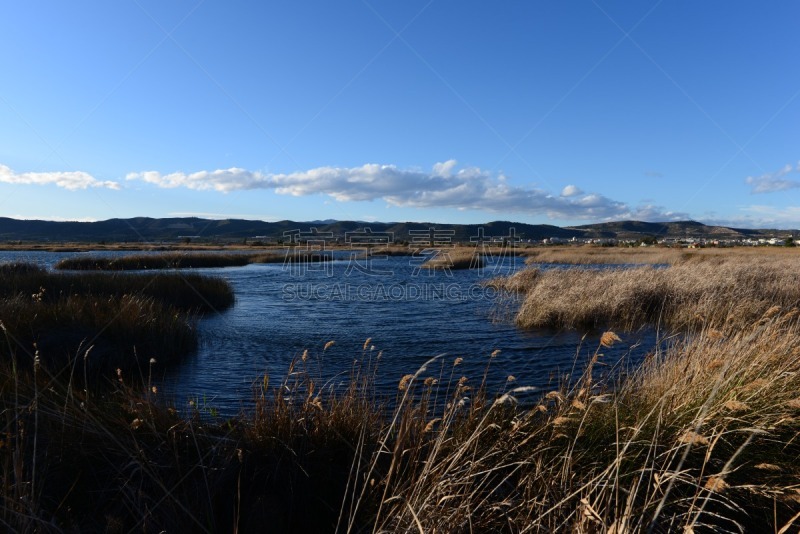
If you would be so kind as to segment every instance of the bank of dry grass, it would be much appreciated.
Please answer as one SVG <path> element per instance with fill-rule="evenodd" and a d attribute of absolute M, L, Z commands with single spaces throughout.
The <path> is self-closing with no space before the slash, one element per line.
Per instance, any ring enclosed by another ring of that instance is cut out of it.
<path fill-rule="evenodd" d="M 694 249 L 658 246 L 638 247 L 605 247 L 593 245 L 583 245 L 581 246 L 564 246 L 534 247 L 518 250 L 519 254 L 526 257 L 526 264 L 611 265 L 658 264 L 665 265 L 680 263 L 686 261 L 700 261 L 734 256 L 744 258 L 800 258 L 800 250 L 796 247 L 749 247 L 721 248 L 713 247 Z"/>
<path fill-rule="evenodd" d="M 276 243 L 263 243 L 256 241 L 244 244 L 240 241 L 233 243 L 176 243 L 126 242 L 61 242 L 57 243 L 47 242 L 39 242 L 8 241 L 0 243 L 0 250 L 9 251 L 36 251 L 59 252 L 87 252 L 112 251 L 192 252 L 214 252 L 251 251 L 255 249 L 261 249 L 282 248 L 284 246 Z"/>
<path fill-rule="evenodd" d="M 169 252 L 156 254 L 135 254 L 122 256 L 106 257 L 79 256 L 60 260 L 54 267 L 59 270 L 90 270 L 94 271 L 149 270 L 187 268 L 200 268 L 242 266 L 249 264 L 254 254 L 191 252 Z"/>
<path fill-rule="evenodd" d="M 492 282 L 496 287 L 519 292 L 524 296 L 515 319 L 521 327 L 594 328 L 606 326 L 631 330 L 650 323 L 677 330 L 713 323 L 727 329 L 748 324 L 774 306 L 789 308 L 800 305 L 800 255 L 757 256 L 723 255 L 690 257 L 665 268 L 646 266 L 639 267 L 590 269 L 578 268 L 552 269 L 529 269 Z"/>
<path fill-rule="evenodd" d="M 611 264 L 621 265 L 636 264 L 670 264 L 681 260 L 686 250 L 662 247 L 605 247 L 590 245 L 582 246 L 540 247 L 523 250 L 523 254 L 526 258 L 526 264 L 563 264 L 586 265 Z"/>
<path fill-rule="evenodd" d="M 456 270 L 482 268 L 484 265 L 484 258 L 474 247 L 467 248 L 440 249 L 429 259 L 422 264 L 422 268 L 438 270 Z"/>
<path fill-rule="evenodd" d="M 134 294 L 152 298 L 185 310 L 204 313 L 224 310 L 234 303 L 234 294 L 229 284 L 221 278 L 205 276 L 193 273 L 74 273 L 52 272 L 31 264 L 21 263 L 0 264 L 0 298 L 21 295 L 46 303 L 62 298 L 78 296 L 115 297 Z"/>
<path fill-rule="evenodd" d="M 298 250 L 252 253 L 192 252 L 171 252 L 155 254 L 136 254 L 110 257 L 80 256 L 60 260 L 54 267 L 58 270 L 111 271 L 211 268 L 239 266 L 262 263 L 279 263 L 288 264 L 325 262 L 332 259 L 331 251 L 316 251 L 303 249 Z"/>
<path fill-rule="evenodd" d="M 346 387 L 334 389 L 315 373 L 324 348 L 296 357 L 282 381 L 261 377 L 254 382 L 254 408 L 229 421 L 213 418 L 198 399 L 174 409 L 162 401 L 148 378 L 162 363 L 145 364 L 140 381 L 123 371 L 111 391 L 80 385 L 81 360 L 76 358 L 75 373 L 55 373 L 23 352 L 0 362 L 0 520 L 8 531 L 220 531 L 259 532 L 267 525 L 281 532 L 701 532 L 790 532 L 800 524 L 800 326 L 797 307 L 797 265 L 791 257 L 765 261 L 720 257 L 654 269 L 545 271 L 530 269 L 494 284 L 531 295 L 544 279 L 551 298 L 570 289 L 564 280 L 591 284 L 570 296 L 573 308 L 595 309 L 588 324 L 658 318 L 687 334 L 657 348 L 622 380 L 597 384 L 594 371 L 605 363 L 604 350 L 619 340 L 611 331 L 604 333 L 599 346 L 578 350 L 586 372 L 580 380 L 539 394 L 533 405 L 519 406 L 516 398 L 531 398 L 530 390 L 510 377 L 502 391 L 487 391 L 480 377 L 463 377 L 457 356 L 440 355 L 399 380 L 393 400 L 377 394 L 373 383 L 382 358 L 367 341 L 355 361 Z M 650 312 L 637 301 L 650 293 L 660 312 Z M 598 308 L 601 295 L 615 304 Z"/>
<path fill-rule="evenodd" d="M 267 377 L 255 381 L 255 410 L 228 421 L 206 418 L 198 402 L 183 415 L 155 401 L 159 394 L 150 387 L 130 387 L 121 375 L 116 392 L 100 395 L 69 387 L 38 369 L 24 375 L 5 364 L 0 375 L 0 396 L 4 417 L 0 454 L 3 482 L 0 516 L 7 528 L 23 531 L 87 530 L 112 532 L 177 530 L 259 532 L 267 525 L 280 532 L 568 532 L 778 531 L 795 527 L 800 509 L 800 448 L 795 439 L 800 427 L 800 332 L 795 312 L 775 312 L 729 336 L 710 328 L 653 354 L 622 384 L 594 384 L 591 369 L 603 363 L 603 352 L 617 337 L 609 331 L 588 355 L 583 379 L 542 395 L 538 404 L 522 410 L 514 397 L 527 389 L 510 380 L 504 392 L 486 392 L 478 377 L 461 377 L 457 358 L 440 355 L 413 374 L 399 378 L 392 412 L 375 396 L 371 380 L 380 356 L 369 350 L 356 359 L 348 388 L 334 391 L 314 376 L 312 358 L 305 354 L 294 361 L 285 380 L 273 385 Z"/>
<path fill-rule="evenodd" d="M 353 249 L 357 251 L 362 251 L 360 256 L 364 257 L 368 254 L 372 257 L 394 257 L 411 256 L 420 251 L 421 249 L 417 247 L 409 246 L 389 245 L 391 246 L 378 246 L 370 248 L 368 253 L 361 248 Z"/>
<path fill-rule="evenodd" d="M 322 263 L 333 260 L 332 250 L 318 250 L 308 249 L 290 250 L 288 251 L 257 254 L 251 257 L 250 263 L 271 263 L 294 264 Z"/>
<path fill-rule="evenodd" d="M 386 530 L 462 531 L 469 530 L 524 532 L 595 532 L 696 531 L 706 527 L 716 531 L 779 530 L 797 519 L 798 505 L 797 420 L 800 361 L 797 317 L 792 312 L 781 317 L 768 315 L 728 339 L 713 329 L 652 355 L 619 389 L 607 389 L 591 381 L 591 368 L 602 363 L 602 345 L 590 359 L 582 381 L 546 394 L 534 409 L 522 412 L 513 410 L 513 390 L 490 402 L 465 390 L 474 402 L 461 418 L 442 420 L 442 426 L 430 436 L 420 462 L 407 469 L 409 479 L 383 494 L 391 506 L 379 524 Z M 601 343 L 611 345 L 616 336 L 608 332 Z M 406 442 L 399 450 L 416 449 Z"/>
<path fill-rule="evenodd" d="M 164 364 L 178 361 L 196 347 L 195 314 L 221 311 L 233 304 L 233 294 L 229 285 L 220 279 L 189 275 L 159 273 L 143 275 L 118 273 L 62 273 L 50 272 L 29 264 L 0 264 L 0 320 L 6 339 L 0 345 L 0 359 L 16 361 L 19 366 L 30 367 L 37 355 L 42 365 L 52 372 L 76 373 L 81 379 L 107 377 L 118 368 L 139 373 L 153 357 Z"/>

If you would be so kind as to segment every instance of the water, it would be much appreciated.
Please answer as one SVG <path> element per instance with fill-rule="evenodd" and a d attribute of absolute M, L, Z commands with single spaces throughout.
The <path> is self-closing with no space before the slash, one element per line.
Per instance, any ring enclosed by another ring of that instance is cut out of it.
<path fill-rule="evenodd" d="M 308 349 L 312 370 L 331 386 L 346 380 L 355 360 L 378 362 L 377 384 L 381 392 L 391 396 L 404 375 L 413 373 L 430 358 L 443 354 L 421 375 L 442 378 L 467 376 L 472 384 L 479 383 L 491 359 L 488 377 L 490 391 L 530 385 L 546 392 L 574 369 L 580 370 L 598 347 L 599 332 L 586 335 L 574 331 L 520 330 L 512 323 L 510 303 L 480 283 L 499 274 L 508 274 L 523 266 L 521 258 L 506 258 L 481 270 L 455 270 L 450 273 L 418 271 L 418 261 L 409 257 L 392 257 L 369 261 L 352 259 L 346 251 L 326 265 L 300 265 L 292 269 L 276 264 L 198 270 L 204 274 L 222 277 L 230 282 L 237 298 L 233 308 L 206 316 L 199 322 L 199 350 L 178 367 L 157 372 L 160 391 L 180 408 L 191 399 L 226 415 L 250 406 L 254 383 L 261 383 L 266 373 L 274 385 L 286 375 L 290 362 Z M 655 342 L 651 333 L 622 336 L 625 342 L 604 351 L 603 361 L 613 367 L 624 355 L 634 365 Z M 1 252 L 0 261 L 27 261 L 50 267 L 60 259 L 76 253 L 32 252 Z M 453 370 L 456 357 L 464 361 Z M 129 252 L 109 252 L 117 256 Z M 335 344 L 323 350 L 330 340 Z"/>

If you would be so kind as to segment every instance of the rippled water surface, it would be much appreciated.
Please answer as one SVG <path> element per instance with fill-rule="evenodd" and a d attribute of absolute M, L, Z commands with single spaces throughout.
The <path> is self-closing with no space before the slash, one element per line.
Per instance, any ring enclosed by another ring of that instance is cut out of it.
<path fill-rule="evenodd" d="M 450 273 L 418 271 L 418 261 L 409 257 L 390 257 L 370 262 L 353 260 L 348 253 L 342 253 L 330 264 L 289 268 L 278 264 L 200 270 L 204 274 L 223 277 L 233 285 L 237 302 L 231 309 L 202 318 L 199 325 L 200 349 L 179 366 L 159 374 L 162 391 L 180 405 L 192 398 L 227 414 L 249 406 L 254 383 L 260 383 L 266 373 L 274 384 L 286 375 L 290 362 L 308 349 L 314 371 L 331 384 L 346 380 L 355 360 L 378 362 L 378 385 L 383 393 L 391 395 L 403 375 L 412 373 L 434 356 L 445 354 L 428 366 L 425 376 L 449 377 L 456 357 L 464 361 L 455 371 L 457 376 L 465 375 L 478 384 L 494 351 L 501 351 L 491 361 L 488 378 L 490 388 L 496 392 L 506 386 L 509 375 L 515 377 L 514 386 L 552 387 L 575 367 L 580 369 L 598 346 L 599 333 L 585 335 L 572 331 L 525 331 L 517 328 L 510 317 L 514 305 L 479 282 L 523 267 L 521 258 L 508 258 L 488 265 L 484 270 L 455 270 Z M 634 364 L 654 343 L 651 333 L 622 336 L 625 342 L 604 351 L 604 361 L 611 367 L 627 354 L 627 364 Z M 1 252 L 0 261 L 29 261 L 48 266 L 74 253 L 32 252 Z M 322 350 L 329 341 L 336 342 L 326 350 Z"/>

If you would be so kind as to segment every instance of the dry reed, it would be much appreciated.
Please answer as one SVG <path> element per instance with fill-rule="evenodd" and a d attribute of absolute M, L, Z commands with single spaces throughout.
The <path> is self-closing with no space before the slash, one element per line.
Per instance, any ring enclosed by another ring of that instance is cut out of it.
<path fill-rule="evenodd" d="M 483 256 L 474 248 L 438 249 L 435 255 L 422 264 L 422 268 L 428 269 L 449 270 L 456 270 L 482 268 L 484 264 Z"/>
<path fill-rule="evenodd" d="M 367 340 L 343 387 L 321 380 L 314 369 L 331 342 L 292 361 L 285 379 L 273 385 L 266 376 L 254 383 L 255 409 L 230 420 L 214 419 L 194 400 L 185 415 L 159 402 L 155 390 L 131 387 L 120 372 L 114 394 L 98 394 L 35 365 L 26 370 L 5 359 L 0 366 L 0 406 L 4 419 L 0 439 L 1 492 L 0 519 L 9 531 L 143 531 L 179 530 L 257 532 L 266 525 L 283 532 L 610 532 L 787 531 L 797 529 L 800 512 L 800 316 L 794 307 L 797 265 L 779 260 L 765 264 L 720 259 L 657 269 L 559 271 L 548 281 L 548 272 L 527 273 L 512 282 L 529 295 L 542 283 L 554 285 L 561 277 L 595 284 L 588 289 L 614 300 L 626 281 L 633 287 L 645 280 L 658 289 L 656 301 L 687 285 L 686 314 L 707 313 L 689 334 L 657 347 L 625 380 L 597 383 L 592 368 L 603 364 L 605 349 L 620 340 L 608 330 L 587 360 L 584 377 L 538 397 L 530 407 L 518 404 L 531 391 L 510 381 L 496 393 L 460 374 L 459 358 L 437 355 L 415 372 L 398 378 L 396 395 L 389 403 L 373 389 L 380 361 Z M 736 288 L 747 298 L 730 301 Z M 675 312 L 673 324 L 688 324 Z M 495 358 L 487 353 L 487 371 Z"/>
<path fill-rule="evenodd" d="M 711 256 L 685 260 L 665 268 L 645 267 L 615 268 L 526 269 L 509 277 L 492 281 L 495 287 L 521 292 L 525 296 L 515 319 L 521 327 L 569 327 L 592 328 L 604 326 L 627 329 L 637 328 L 646 324 L 657 324 L 675 329 L 714 324 L 723 329 L 736 328 L 759 318 L 769 309 L 778 306 L 775 311 L 800 306 L 800 256 L 775 256 L 770 258 L 755 256 Z"/>
<path fill-rule="evenodd" d="M 622 384 L 597 384 L 592 379 L 591 366 L 602 362 L 604 346 L 618 342 L 610 331 L 590 359 L 584 378 L 542 397 L 533 408 L 521 408 L 515 401 L 524 386 L 491 394 L 458 374 L 457 360 L 441 355 L 400 380 L 393 411 L 385 412 L 372 387 L 378 361 L 370 348 L 357 358 L 348 382 L 339 389 L 315 378 L 313 356 L 307 352 L 291 364 L 286 379 L 272 386 L 267 376 L 257 382 L 255 411 L 224 422 L 206 416 L 197 402 L 184 417 L 155 401 L 156 395 L 129 387 L 121 374 L 117 394 L 96 398 L 50 377 L 23 375 L 6 365 L 0 375 L 0 397 L 6 417 L 0 461 L 3 470 L 2 519 L 9 528 L 156 532 L 165 529 L 258 532 L 266 524 L 280 531 L 401 532 L 628 532 L 789 530 L 796 523 L 800 509 L 796 436 L 800 426 L 794 401 L 800 396 L 800 329 L 796 316 L 775 312 L 729 336 L 720 337 L 707 329 L 654 353 Z"/>
<path fill-rule="evenodd" d="M 289 250 L 281 252 L 238 253 L 204 252 L 173 252 L 154 254 L 138 254 L 108 257 L 80 256 L 64 259 L 55 264 L 55 269 L 64 270 L 116 271 L 137 270 L 214 268 L 236 266 L 243 266 L 255 263 L 310 263 L 330 261 L 332 256 L 330 251 L 299 250 Z"/>
<path fill-rule="evenodd" d="M 639 247 L 605 247 L 593 245 L 581 245 L 579 246 L 558 246 L 521 249 L 518 254 L 526 256 L 526 264 L 609 265 L 625 265 L 648 264 L 670 265 L 688 261 L 714 260 L 723 257 L 758 258 L 765 259 L 796 258 L 800 257 L 800 249 L 787 247 L 751 247 L 719 248 L 713 247 L 693 249 L 659 246 Z"/>
<path fill-rule="evenodd" d="M 50 272 L 29 264 L 0 264 L 0 318 L 9 343 L 0 343 L 0 359 L 15 359 L 23 368 L 33 365 L 33 353 L 39 354 L 41 365 L 54 372 L 66 369 L 71 373 L 84 352 L 90 347 L 92 356 L 80 364 L 88 378 L 107 377 L 117 369 L 140 372 L 154 355 L 163 365 L 178 361 L 195 348 L 197 343 L 195 326 L 197 314 L 223 310 L 233 304 L 233 290 L 224 280 L 189 274 L 68 273 Z"/>
<path fill-rule="evenodd" d="M 564 246 L 531 248 L 524 251 L 526 258 L 526 264 L 564 264 L 587 265 L 610 264 L 622 265 L 639 264 L 670 264 L 679 261 L 683 255 L 680 249 L 661 247 L 605 247 L 590 245 L 582 246 Z"/>
<path fill-rule="evenodd" d="M 78 256 L 61 260 L 54 267 L 59 270 L 98 270 L 107 271 L 194 268 L 241 266 L 249 264 L 253 254 L 247 254 L 194 252 L 169 252 L 154 254 L 137 254 L 109 257 Z"/>

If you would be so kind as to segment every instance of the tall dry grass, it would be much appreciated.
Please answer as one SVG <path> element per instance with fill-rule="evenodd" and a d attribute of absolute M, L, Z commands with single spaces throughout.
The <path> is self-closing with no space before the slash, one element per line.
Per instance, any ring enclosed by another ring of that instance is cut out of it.
<path fill-rule="evenodd" d="M 392 245 L 387 246 L 379 246 L 371 248 L 369 252 L 369 256 L 375 256 L 379 257 L 383 256 L 388 257 L 407 256 L 411 256 L 420 251 L 419 247 L 406 246 Z"/>
<path fill-rule="evenodd" d="M 202 268 L 236 266 L 243 266 L 249 264 L 253 254 L 249 254 L 209 252 L 167 252 L 156 254 L 134 254 L 122 256 L 108 257 L 80 256 L 63 259 L 56 263 L 55 269 L 62 270 L 70 270 L 111 271 L 134 270 L 170 269 L 183 268 Z"/>
<path fill-rule="evenodd" d="M 712 330 L 653 356 L 616 391 L 591 382 L 591 366 L 602 362 L 602 347 L 595 353 L 581 382 L 547 394 L 532 411 L 513 410 L 513 391 L 489 402 L 479 397 L 460 418 L 444 419 L 419 446 L 411 445 L 425 435 L 422 420 L 414 433 L 394 444 L 395 461 L 405 476 L 386 489 L 377 523 L 381 531 L 640 532 L 770 530 L 791 527 L 800 509 L 796 437 L 800 362 L 797 318 L 791 316 L 769 317 L 733 338 L 721 338 Z M 421 455 L 413 467 L 404 465 L 403 458 L 412 452 Z"/>
<path fill-rule="evenodd" d="M 225 310 L 235 302 L 232 287 L 224 279 L 191 273 L 144 273 L 140 274 L 91 272 L 70 273 L 52 272 L 31 264 L 21 263 L 0 264 L 0 298 L 19 295 L 31 296 L 38 293 L 37 300 L 45 302 L 72 296 L 120 297 L 132 294 L 150 297 L 181 309 L 205 313 Z"/>
<path fill-rule="evenodd" d="M 205 252 L 171 252 L 156 254 L 138 254 L 110 257 L 80 256 L 62 259 L 55 266 L 56 270 L 109 271 L 176 269 L 212 268 L 249 265 L 255 263 L 302 263 L 331 261 L 332 256 L 330 251 L 290 250 L 281 252 L 239 253 Z"/>
<path fill-rule="evenodd" d="M 250 259 L 250 263 L 274 263 L 295 264 L 318 263 L 332 261 L 333 259 L 332 251 L 328 249 L 322 250 L 305 249 L 295 250 L 290 249 L 286 252 L 276 252 L 264 253 L 253 255 Z"/>
<path fill-rule="evenodd" d="M 633 268 L 634 278 L 661 273 L 702 289 L 706 298 L 683 301 L 695 314 L 707 300 L 707 313 L 687 335 L 659 344 L 640 366 L 625 376 L 598 383 L 596 369 L 605 364 L 604 350 L 620 340 L 609 330 L 585 356 L 583 378 L 534 396 L 532 404 L 520 405 L 518 399 L 531 399 L 531 391 L 510 377 L 501 391 L 488 391 L 484 382 L 496 354 L 487 355 L 484 377 L 461 376 L 460 358 L 441 354 L 398 381 L 393 397 L 374 390 L 382 356 L 366 342 L 343 386 L 322 379 L 318 369 L 326 348 L 298 356 L 278 383 L 265 376 L 254 382 L 254 408 L 232 419 L 217 419 L 197 399 L 175 407 L 161 401 L 149 378 L 160 363 L 149 364 L 144 383 L 120 372 L 111 391 L 84 386 L 69 373 L 54 373 L 35 360 L 26 368 L 13 358 L 0 361 L 0 520 L 7 531 L 216 531 L 260 532 L 267 526 L 281 532 L 753 532 L 790 532 L 800 526 L 800 320 L 786 282 L 794 281 L 794 263 L 733 261 L 724 258 L 679 264 L 667 269 Z M 731 303 L 715 304 L 712 298 L 746 281 L 756 285 L 748 300 L 737 301 L 746 311 L 730 315 Z M 531 292 L 549 272 L 530 270 L 498 283 Z M 615 273 L 572 269 L 559 275 Z"/>
<path fill-rule="evenodd" d="M 66 373 L 76 373 L 82 380 L 86 375 L 91 380 L 110 377 L 117 368 L 139 372 L 147 367 L 147 363 L 152 357 L 166 365 L 176 363 L 197 348 L 196 320 L 193 314 L 161 303 L 151 297 L 125 295 L 120 297 L 103 298 L 79 296 L 65 297 L 45 303 L 39 302 L 32 303 L 29 296 L 17 296 L 0 300 L 0 323 L 9 336 L 0 345 L 0 359 L 16 359 L 19 366 L 29 368 L 37 357 L 47 369 Z"/>
<path fill-rule="evenodd" d="M 526 249 L 523 253 L 526 257 L 525 264 L 564 264 L 587 265 L 610 264 L 622 265 L 637 264 L 670 264 L 680 260 L 683 253 L 680 249 L 661 247 L 604 247 L 592 245 L 584 245 L 582 246 L 565 246 L 543 247 Z"/>
<path fill-rule="evenodd" d="M 312 362 L 299 357 L 282 382 L 270 385 L 267 377 L 254 383 L 255 409 L 240 417 L 228 420 L 213 417 L 211 409 L 194 399 L 176 409 L 159 400 L 161 394 L 149 378 L 162 364 L 152 362 L 145 383 L 119 372 L 112 389 L 82 386 L 67 376 L 53 374 L 39 365 L 26 370 L 0 360 L 0 471 L 0 521 L 8 531 L 178 532 L 263 532 L 265 527 L 281 532 L 328 532 L 337 526 L 356 460 L 372 454 L 378 444 L 381 412 L 373 396 L 367 395 L 356 368 L 349 388 L 333 391 L 312 372 Z M 366 512 L 358 516 L 361 527 L 368 522 Z M 367 448 L 358 451 L 359 442 Z"/>
<path fill-rule="evenodd" d="M 374 393 L 372 378 L 380 358 L 370 349 L 357 358 L 347 386 L 338 389 L 319 379 L 307 353 L 293 361 L 286 378 L 274 385 L 265 377 L 255 383 L 256 408 L 228 421 L 209 418 L 195 402 L 184 415 L 158 402 L 158 392 L 130 387 L 122 375 L 115 394 L 100 396 L 69 387 L 39 371 L 24 375 L 4 365 L 0 374 L 0 400 L 5 418 L 0 460 L 3 471 L 1 518 L 7 527 L 18 530 L 101 530 L 113 532 L 177 530 L 259 532 L 267 525 L 282 532 L 613 532 L 786 531 L 797 527 L 800 514 L 800 447 L 795 439 L 800 428 L 800 328 L 796 312 L 770 313 L 730 337 L 709 328 L 655 352 L 622 383 L 594 383 L 592 368 L 603 363 L 603 350 L 619 339 L 608 331 L 588 358 L 583 379 L 541 395 L 535 406 L 519 407 L 515 397 L 529 391 L 510 380 L 504 391 L 487 392 L 480 379 L 460 376 L 459 358 L 438 355 L 415 373 L 400 377 L 392 409 Z"/>
<path fill-rule="evenodd" d="M 677 330 L 714 323 L 720 328 L 735 328 L 757 319 L 768 309 L 775 305 L 788 308 L 800 305 L 800 256 L 744 256 L 728 255 L 691 257 L 665 268 L 645 267 L 590 269 L 576 268 L 539 270 L 529 269 L 492 282 L 496 287 L 520 292 L 525 296 L 516 316 L 517 324 L 523 327 L 547 327 L 594 328 L 607 326 L 632 330 L 646 324 L 656 324 Z"/>
<path fill-rule="evenodd" d="M 0 358 L 30 369 L 37 356 L 41 365 L 53 372 L 76 373 L 82 379 L 113 375 L 116 369 L 139 372 L 146 368 L 150 359 L 155 357 L 163 365 L 178 361 L 196 348 L 196 314 L 223 310 L 233 304 L 233 290 L 224 280 L 191 274 L 160 273 L 143 275 L 116 273 L 68 273 L 50 272 L 29 264 L 0 264 L 0 321 L 6 338 L 0 345 Z"/>
<path fill-rule="evenodd" d="M 639 247 L 605 247 L 593 245 L 583 245 L 579 246 L 558 246 L 521 249 L 518 253 L 526 257 L 526 263 L 532 265 L 545 264 L 592 265 L 620 265 L 653 264 L 669 265 L 689 261 L 713 260 L 717 258 L 735 256 L 743 258 L 761 258 L 772 259 L 800 257 L 800 252 L 796 248 L 778 247 L 752 247 L 720 248 L 712 247 L 699 249 L 671 248 L 661 246 Z"/>

